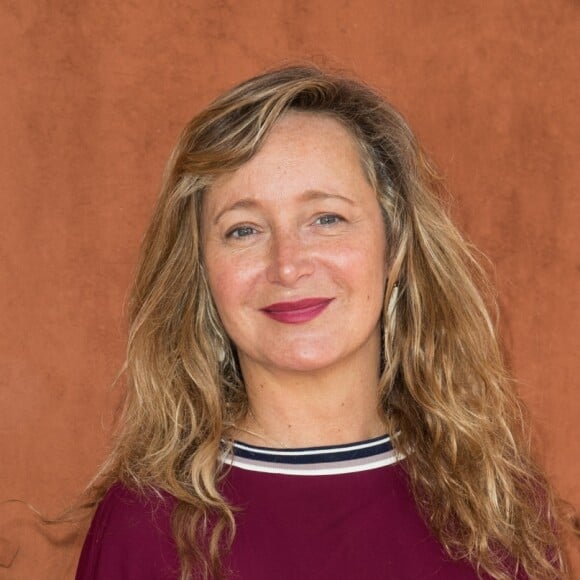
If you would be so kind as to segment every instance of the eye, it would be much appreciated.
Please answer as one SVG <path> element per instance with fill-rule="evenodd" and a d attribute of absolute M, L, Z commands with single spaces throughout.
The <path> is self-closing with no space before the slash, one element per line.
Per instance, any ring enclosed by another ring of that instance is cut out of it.
<path fill-rule="evenodd" d="M 256 233 L 256 230 L 253 226 L 244 225 L 233 228 L 226 233 L 226 238 L 236 238 L 234 239 L 244 238 L 252 235 Z"/>
<path fill-rule="evenodd" d="M 316 223 L 323 226 L 329 226 L 334 225 L 345 220 L 340 216 L 336 214 L 325 214 L 318 217 L 315 222 Z"/>

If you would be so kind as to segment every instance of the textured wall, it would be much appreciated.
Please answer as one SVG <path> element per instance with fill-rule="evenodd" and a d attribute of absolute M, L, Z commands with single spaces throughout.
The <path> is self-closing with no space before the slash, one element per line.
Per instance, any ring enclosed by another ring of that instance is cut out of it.
<path fill-rule="evenodd" d="M 86 483 L 105 454 L 107 435 L 117 394 L 110 386 L 123 359 L 124 338 L 123 307 L 138 246 L 154 200 L 164 162 L 182 124 L 219 92 L 235 82 L 283 61 L 306 58 L 352 70 L 385 92 L 403 110 L 444 173 L 456 200 L 454 212 L 465 233 L 495 262 L 506 347 L 523 397 L 529 404 L 546 466 L 562 494 L 580 506 L 579 435 L 579 229 L 579 108 L 577 82 L 579 4 L 573 0 L 527 1 L 332 0 L 206 0 L 69 2 L 64 0 L 5 0 L 0 3 L 0 213 L 0 363 L 0 500 L 17 496 L 50 513 L 63 508 Z M 0 505 L 0 579 L 71 578 L 79 549 L 61 527 L 46 537 L 22 504 Z M 5 567 L 19 546 L 11 567 Z"/>

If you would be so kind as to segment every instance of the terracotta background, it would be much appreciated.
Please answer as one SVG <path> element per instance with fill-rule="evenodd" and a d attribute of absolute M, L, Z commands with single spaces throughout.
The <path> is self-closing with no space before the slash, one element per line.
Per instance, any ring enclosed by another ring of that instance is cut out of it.
<path fill-rule="evenodd" d="M 578 79 L 580 4 L 572 0 L 447 0 L 379 0 L 133 1 L 4 0 L 0 2 L 0 319 L 0 500 L 19 497 L 50 514 L 64 508 L 85 485 L 105 455 L 110 423 L 117 395 L 110 387 L 123 359 L 125 334 L 124 305 L 138 247 L 156 195 L 162 168 L 179 130 L 196 111 L 233 83 L 287 60 L 308 59 L 350 70 L 379 88 L 403 111 L 442 170 L 455 197 L 454 214 L 465 232 L 495 263 L 506 346 L 522 397 L 529 403 L 543 459 L 561 494 L 580 507 L 579 328 L 579 125 Z M 79 548 L 62 527 L 45 534 L 24 505 L 0 504 L 0 579 L 72 579 Z M 579 571 L 577 546 L 571 550 Z"/>

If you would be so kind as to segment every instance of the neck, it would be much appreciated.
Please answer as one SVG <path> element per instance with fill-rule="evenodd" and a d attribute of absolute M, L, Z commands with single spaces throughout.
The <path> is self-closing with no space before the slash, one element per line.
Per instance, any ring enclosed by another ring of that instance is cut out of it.
<path fill-rule="evenodd" d="M 306 372 L 277 372 L 241 361 L 243 373 L 249 400 L 249 411 L 234 434 L 235 438 L 250 444 L 273 447 L 306 447 L 341 444 L 372 438 L 386 433 L 383 415 L 379 408 L 378 383 L 378 361 L 361 366 L 347 363 L 338 368 Z"/>

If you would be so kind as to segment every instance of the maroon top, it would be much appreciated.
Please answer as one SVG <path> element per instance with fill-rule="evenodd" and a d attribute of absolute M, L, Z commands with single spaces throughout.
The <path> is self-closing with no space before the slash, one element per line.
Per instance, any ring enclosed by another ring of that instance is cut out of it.
<path fill-rule="evenodd" d="M 348 445 L 294 450 L 277 450 L 235 443 L 234 456 L 224 460 L 231 465 L 221 491 L 233 505 L 242 509 L 236 513 L 237 530 L 232 549 L 225 563 L 233 580 L 293 580 L 410 579 L 475 580 L 478 575 L 469 563 L 450 559 L 418 514 L 405 473 L 386 436 L 376 439 Z M 152 496 L 145 499 L 118 484 L 112 487 L 97 509 L 81 555 L 76 580 L 178 580 L 179 561 L 171 534 L 170 517 L 174 499 L 169 495 Z"/>

